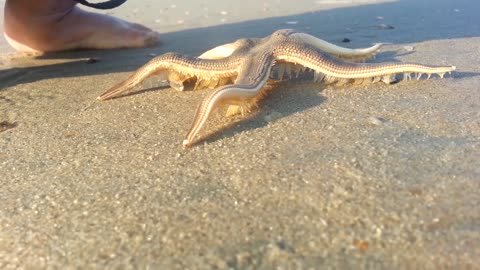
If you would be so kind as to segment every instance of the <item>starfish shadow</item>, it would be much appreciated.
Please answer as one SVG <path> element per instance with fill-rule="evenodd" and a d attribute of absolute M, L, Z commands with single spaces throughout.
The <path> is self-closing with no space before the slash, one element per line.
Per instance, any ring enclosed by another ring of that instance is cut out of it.
<path fill-rule="evenodd" d="M 480 75 L 480 73 L 472 72 L 455 72 L 455 73 L 450 76 L 453 76 L 455 78 L 468 78 L 475 77 Z"/>
<path fill-rule="evenodd" d="M 112 98 L 112 100 L 133 96 L 145 94 L 162 90 L 169 90 L 169 89 L 173 91 L 169 86 L 161 85 L 159 86 L 146 88 L 134 91 L 128 92 L 126 93 Z"/>
<path fill-rule="evenodd" d="M 223 121 L 229 121 L 222 126 L 224 127 L 218 127 L 222 121 L 212 121 L 209 125 L 210 131 L 203 134 L 192 146 L 199 145 L 203 143 L 210 143 L 235 136 L 244 132 L 252 130 L 261 129 L 276 121 L 286 118 L 294 114 L 302 112 L 320 105 L 327 99 L 319 93 L 326 87 L 322 84 L 302 79 L 302 80 L 297 79 L 278 83 L 268 94 L 266 98 L 259 103 L 259 107 L 252 112 L 244 116 L 238 116 Z M 267 120 L 268 116 L 273 113 L 279 115 L 273 120 Z M 217 117 L 224 117 L 221 114 Z"/>

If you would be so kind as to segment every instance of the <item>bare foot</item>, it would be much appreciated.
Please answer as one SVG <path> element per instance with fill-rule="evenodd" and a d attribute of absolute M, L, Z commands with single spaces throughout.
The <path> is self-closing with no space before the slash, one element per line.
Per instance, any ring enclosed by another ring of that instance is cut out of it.
<path fill-rule="evenodd" d="M 4 34 L 10 45 L 18 51 L 27 52 L 46 52 L 85 48 L 98 49 L 141 47 L 150 46 L 157 43 L 159 39 L 159 33 L 141 25 L 128 22 L 111 16 L 84 11 L 76 7 L 76 2 L 72 0 L 7 0 L 5 5 Z"/>

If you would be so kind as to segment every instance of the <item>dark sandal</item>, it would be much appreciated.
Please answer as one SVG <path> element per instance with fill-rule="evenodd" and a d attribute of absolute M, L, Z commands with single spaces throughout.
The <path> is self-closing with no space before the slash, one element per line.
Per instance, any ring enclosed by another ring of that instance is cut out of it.
<path fill-rule="evenodd" d="M 105 2 L 95 3 L 90 3 L 85 0 L 74 0 L 77 2 L 83 5 L 97 9 L 112 9 L 117 7 L 123 4 L 127 0 L 110 0 Z"/>

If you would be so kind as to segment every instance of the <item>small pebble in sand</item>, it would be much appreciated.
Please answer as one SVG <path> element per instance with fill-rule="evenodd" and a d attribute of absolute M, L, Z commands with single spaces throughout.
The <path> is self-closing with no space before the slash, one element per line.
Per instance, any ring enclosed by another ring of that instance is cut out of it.
<path fill-rule="evenodd" d="M 91 57 L 93 58 L 89 58 L 84 62 L 87 64 L 94 64 L 100 61 L 100 60 L 99 58 L 95 58 Z"/>
<path fill-rule="evenodd" d="M 367 119 L 368 123 L 369 123 L 376 126 L 380 126 L 383 125 L 383 119 L 375 117 L 370 117 Z"/>
<path fill-rule="evenodd" d="M 370 244 L 366 241 L 355 239 L 352 243 L 356 248 L 362 252 L 364 252 L 368 251 L 369 245 Z"/>
<path fill-rule="evenodd" d="M 17 126 L 17 123 L 13 122 L 3 121 L 1 122 L 0 123 L 0 132 L 6 131 L 6 130 L 14 128 Z"/>
<path fill-rule="evenodd" d="M 380 24 L 376 27 L 379 29 L 386 30 L 390 30 L 394 29 L 394 27 L 390 25 L 384 24 Z"/>
<path fill-rule="evenodd" d="M 227 11 L 226 11 L 220 11 L 220 14 L 224 16 L 229 14 L 228 13 Z"/>
<path fill-rule="evenodd" d="M 408 52 L 410 52 L 414 51 L 414 46 L 412 46 L 406 45 L 408 46 L 404 46 L 403 49 Z"/>
<path fill-rule="evenodd" d="M 178 24 L 183 24 L 185 21 L 182 19 L 180 19 L 175 22 Z"/>

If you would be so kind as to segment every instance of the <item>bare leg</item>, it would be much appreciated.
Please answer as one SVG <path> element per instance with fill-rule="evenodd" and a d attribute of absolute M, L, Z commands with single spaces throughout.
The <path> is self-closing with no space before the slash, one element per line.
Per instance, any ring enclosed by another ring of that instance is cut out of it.
<path fill-rule="evenodd" d="M 111 16 L 84 11 L 77 7 L 74 0 L 7 0 L 5 7 L 5 30 L 4 34 L 10 45 L 18 51 L 29 52 L 45 52 L 84 48 L 101 49 L 140 47 L 150 46 L 158 42 L 159 38 L 158 33 L 141 25 L 128 22 Z"/>

